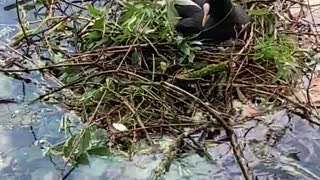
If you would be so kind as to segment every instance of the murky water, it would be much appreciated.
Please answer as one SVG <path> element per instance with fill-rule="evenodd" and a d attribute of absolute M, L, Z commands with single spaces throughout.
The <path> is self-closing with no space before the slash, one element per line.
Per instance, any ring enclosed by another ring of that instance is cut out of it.
<path fill-rule="evenodd" d="M 37 96 L 41 91 L 41 87 L 0 74 L 0 98 L 12 98 L 19 103 L 0 103 L 0 179 L 45 180 L 58 179 L 63 163 L 60 158 L 48 157 L 43 156 L 41 148 L 36 144 L 40 141 L 46 141 L 52 144 L 58 143 L 65 138 L 63 133 L 59 133 L 60 118 L 68 112 L 57 106 L 43 104 L 39 103 L 29 106 L 25 103 Z M 289 117 L 284 109 L 277 113 L 265 117 L 265 122 L 251 120 L 237 129 L 238 134 L 246 134 L 246 141 L 249 143 L 244 150 L 250 166 L 254 168 L 256 179 L 320 179 L 320 137 L 319 128 L 295 116 Z M 195 154 L 180 159 L 172 164 L 170 172 L 165 175 L 166 179 L 241 179 L 241 172 L 227 144 L 221 144 L 213 147 L 209 151 L 216 161 L 212 164 Z M 73 170 L 67 179 L 148 179 L 151 173 L 160 161 L 161 157 L 151 155 L 134 157 L 132 161 L 117 157 L 90 157 L 90 166 L 81 166 Z M 0 37 L 2 42 L 9 42 L 11 37 L 17 30 L 16 10 L 4 11 L 3 7 L 10 3 L 7 1 L 0 1 Z M 25 75 L 41 84 L 49 83 L 41 78 L 39 73 Z"/>
<path fill-rule="evenodd" d="M 0 179 L 34 179 L 35 174 L 41 172 L 46 172 L 56 170 L 55 164 L 51 162 L 49 158 L 44 157 L 40 148 L 34 145 L 35 142 L 40 139 L 47 139 L 53 143 L 59 141 L 62 137 L 57 131 L 59 127 L 59 120 L 62 114 L 56 108 L 40 104 L 29 106 L 22 103 L 20 104 L 13 104 L 0 104 L 1 109 L 0 112 L 0 119 L 1 123 L 0 132 Z M 15 97 L 24 97 L 26 101 L 31 98 L 34 98 L 38 90 L 36 86 L 29 85 L 22 82 L 5 76 L 1 74 L 0 77 L 0 85 L 1 83 L 0 93 L 2 98 Z"/>

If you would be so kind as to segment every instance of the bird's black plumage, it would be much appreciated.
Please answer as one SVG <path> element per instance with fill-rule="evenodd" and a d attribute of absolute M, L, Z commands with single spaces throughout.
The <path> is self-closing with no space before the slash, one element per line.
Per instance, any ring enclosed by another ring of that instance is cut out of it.
<path fill-rule="evenodd" d="M 197 40 L 206 40 L 219 43 L 238 36 L 242 35 L 238 33 L 242 30 L 242 26 L 243 26 L 250 22 L 250 18 L 243 9 L 239 5 L 235 5 L 229 0 L 193 0 L 202 8 L 200 9 L 195 6 L 176 7 L 179 14 L 182 18 L 176 26 L 177 31 L 183 34 L 191 34 L 189 33 L 197 34 Z"/>
<path fill-rule="evenodd" d="M 183 5 L 175 4 L 175 7 L 179 15 L 182 19 L 178 22 L 176 26 L 176 30 L 181 33 L 186 35 L 187 34 L 192 34 L 199 33 L 203 28 L 201 23 L 203 18 L 203 11 L 202 7 L 205 2 L 205 0 L 186 0 L 188 1 L 192 1 L 197 5 Z"/>
<path fill-rule="evenodd" d="M 210 15 L 203 29 L 198 36 L 199 39 L 207 39 L 212 41 L 219 42 L 225 41 L 231 38 L 241 37 L 242 34 L 239 34 L 242 30 L 243 27 L 251 21 L 250 18 L 242 7 L 238 5 L 234 5 L 230 0 L 205 0 L 210 6 L 208 14 Z M 206 13 L 203 14 L 206 16 Z"/>

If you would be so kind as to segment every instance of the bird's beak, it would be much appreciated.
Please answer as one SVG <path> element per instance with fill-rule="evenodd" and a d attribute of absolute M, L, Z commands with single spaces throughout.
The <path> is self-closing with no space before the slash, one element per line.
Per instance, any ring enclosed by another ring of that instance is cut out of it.
<path fill-rule="evenodd" d="M 203 12 L 204 14 L 202 22 L 202 26 L 204 26 L 207 22 L 210 16 L 209 12 L 210 8 L 210 5 L 207 3 L 206 2 L 203 6 Z"/>

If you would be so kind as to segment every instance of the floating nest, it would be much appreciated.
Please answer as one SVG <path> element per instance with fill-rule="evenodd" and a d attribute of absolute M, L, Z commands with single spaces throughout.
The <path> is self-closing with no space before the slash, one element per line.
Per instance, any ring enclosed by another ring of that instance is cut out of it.
<path fill-rule="evenodd" d="M 289 98 L 297 78 L 307 69 L 305 63 L 311 60 L 310 51 L 304 51 L 298 43 L 298 39 L 306 35 L 313 36 L 307 30 L 300 28 L 301 22 L 293 17 L 289 8 L 297 5 L 290 1 L 276 3 L 264 1 L 250 2 L 246 5 L 253 20 L 251 31 L 247 33 L 245 39 L 227 42 L 217 45 L 197 45 L 185 38 L 179 37 L 172 27 L 172 15 L 169 10 L 173 6 L 162 1 L 147 2 L 137 1 L 118 3 L 107 2 L 101 5 L 100 1 L 83 3 L 75 2 L 71 3 L 64 0 L 43 5 L 35 10 L 44 13 L 45 19 L 34 28 L 20 16 L 21 30 L 10 47 L 24 51 L 23 56 L 41 58 L 42 66 L 33 68 L 27 68 L 1 69 L 2 72 L 10 73 L 38 71 L 55 76 L 61 83 L 60 87 L 52 88 L 35 100 L 46 100 L 62 102 L 69 109 L 76 111 L 82 118 L 86 128 L 94 126 L 106 130 L 104 142 L 114 149 L 120 149 L 132 155 L 135 144 L 144 139 L 150 145 L 154 145 L 162 136 L 171 137 L 174 141 L 170 147 L 165 150 L 163 159 L 153 177 L 161 176 L 168 168 L 172 160 L 180 153 L 192 150 L 197 153 L 206 152 L 205 141 L 219 142 L 219 138 L 229 141 L 244 177 L 252 180 L 252 172 L 244 158 L 237 137 L 234 132 L 233 127 L 257 116 L 257 114 L 242 114 L 244 105 L 249 105 L 256 108 L 262 107 L 260 113 L 266 113 L 270 107 L 283 107 L 302 110 L 306 118 L 311 119 L 312 109 L 311 105 L 298 103 Z M 76 160 L 82 155 L 72 151 L 62 156 L 69 157 L 67 161 Z M 81 131 L 78 138 L 82 138 L 86 131 Z M 198 134 L 198 139 L 191 138 L 191 134 Z M 315 40 L 313 44 L 315 52 L 318 47 Z M 71 144 L 76 149 L 80 142 Z M 240 109 L 235 102 L 241 102 Z M 21 57 L 21 62 L 27 60 Z M 11 65 L 17 65 L 16 61 Z"/>

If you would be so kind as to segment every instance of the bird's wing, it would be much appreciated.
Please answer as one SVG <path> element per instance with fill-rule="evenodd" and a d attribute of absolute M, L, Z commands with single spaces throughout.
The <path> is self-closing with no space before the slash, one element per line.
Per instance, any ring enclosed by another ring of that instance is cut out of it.
<path fill-rule="evenodd" d="M 189 5 L 195 6 L 199 8 L 200 10 L 201 8 L 201 7 L 193 1 L 191 0 L 175 0 L 175 4 L 184 6 Z"/>

